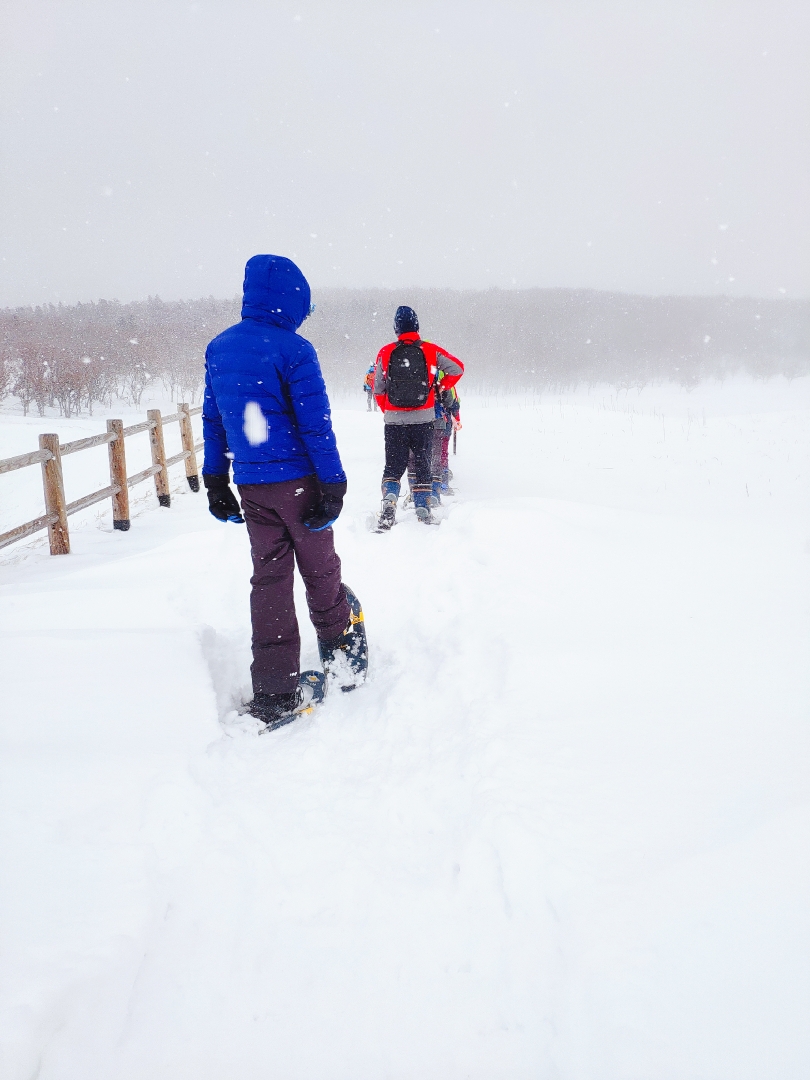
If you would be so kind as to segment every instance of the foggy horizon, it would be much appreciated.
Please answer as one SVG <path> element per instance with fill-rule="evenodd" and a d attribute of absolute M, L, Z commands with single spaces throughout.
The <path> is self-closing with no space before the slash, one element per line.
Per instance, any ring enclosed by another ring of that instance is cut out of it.
<path fill-rule="evenodd" d="M 181 300 L 239 295 L 245 261 L 258 251 L 285 254 L 299 264 L 314 289 L 573 289 L 650 297 L 810 298 L 810 148 L 807 137 L 810 115 L 810 8 L 794 0 L 693 3 L 504 3 L 495 10 L 484 4 L 259 3 L 254 0 L 110 5 L 97 0 L 29 5 L 13 0 L 0 13 L 2 112 L 0 119 L 0 308 L 97 301 Z"/>
<path fill-rule="evenodd" d="M 580 294 L 592 293 L 605 297 L 648 300 L 688 300 L 725 301 L 745 303 L 770 302 L 805 305 L 810 303 L 810 296 L 794 296 L 781 291 L 774 296 L 720 292 L 712 293 L 644 292 L 605 288 L 577 287 L 563 285 L 541 286 L 511 286 L 493 285 L 477 287 L 467 287 L 451 285 L 427 286 L 416 283 L 401 286 L 385 285 L 317 285 L 308 276 L 313 302 L 317 305 L 319 292 L 334 293 L 344 291 L 352 297 L 361 292 L 391 292 L 392 298 L 391 319 L 399 302 L 407 303 L 408 296 L 414 293 L 450 293 L 467 294 L 500 292 L 517 294 L 530 292 Z M 210 301 L 238 303 L 241 307 L 242 290 L 241 286 L 230 294 L 166 295 L 155 292 L 124 299 L 118 296 L 81 297 L 74 300 L 54 299 L 3 305 L 0 310 L 7 312 L 52 306 L 70 308 L 80 305 L 116 304 L 123 307 L 134 304 L 143 304 L 151 301 L 169 304 Z M 305 323 L 298 332 L 305 333 Z"/>

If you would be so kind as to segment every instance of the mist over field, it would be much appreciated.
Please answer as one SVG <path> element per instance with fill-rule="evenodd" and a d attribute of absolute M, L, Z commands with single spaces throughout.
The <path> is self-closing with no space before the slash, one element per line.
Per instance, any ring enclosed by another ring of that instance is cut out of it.
<path fill-rule="evenodd" d="M 792 378 L 810 372 L 810 301 L 699 297 L 648 297 L 573 290 L 372 290 L 318 289 L 316 310 L 299 331 L 315 344 L 331 394 L 359 394 L 363 373 L 392 335 L 393 312 L 401 301 L 410 303 L 420 314 L 423 338 L 441 342 L 468 365 L 461 394 L 479 391 L 508 393 L 604 384 L 627 388 L 668 381 L 687 386 L 740 373 L 763 379 L 781 374 Z M 154 297 L 143 303 L 105 303 L 0 311 L 0 400 L 19 403 L 24 412 L 56 408 L 65 416 L 119 399 L 137 405 L 147 387 L 161 384 L 172 400 L 197 399 L 203 386 L 205 345 L 213 336 L 239 319 L 240 299 L 166 302 Z"/>

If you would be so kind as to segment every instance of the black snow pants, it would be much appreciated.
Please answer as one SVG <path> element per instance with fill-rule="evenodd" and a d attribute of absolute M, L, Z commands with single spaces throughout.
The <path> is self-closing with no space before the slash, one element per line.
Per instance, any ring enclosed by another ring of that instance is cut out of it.
<path fill-rule="evenodd" d="M 298 684 L 300 661 L 300 638 L 293 597 L 293 576 L 295 562 L 304 581 L 310 618 L 321 641 L 330 641 L 338 637 L 349 624 L 350 611 L 341 580 L 341 564 L 334 547 L 333 530 L 309 531 L 302 520 L 319 502 L 320 488 L 314 475 L 278 483 L 238 485 L 250 540 L 253 565 L 251 604 L 253 662 L 251 670 L 254 693 L 290 693 Z"/>
<path fill-rule="evenodd" d="M 404 425 L 388 424 L 384 425 L 385 454 L 386 458 L 383 476 L 383 485 L 387 480 L 399 483 L 408 465 L 409 453 L 413 452 L 415 480 L 414 490 L 432 491 L 431 480 L 432 476 L 431 463 L 434 425 L 432 418 L 428 423 Z"/>

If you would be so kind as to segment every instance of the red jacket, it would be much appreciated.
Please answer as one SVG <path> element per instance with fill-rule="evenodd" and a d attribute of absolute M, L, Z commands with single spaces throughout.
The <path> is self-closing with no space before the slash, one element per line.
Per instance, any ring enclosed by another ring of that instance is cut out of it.
<path fill-rule="evenodd" d="M 397 341 L 388 344 L 382 348 L 378 354 L 375 368 L 374 391 L 377 402 L 382 412 L 401 413 L 425 413 L 425 423 L 434 419 L 435 392 L 434 386 L 438 385 L 440 391 L 448 389 L 456 384 L 465 372 L 463 363 L 436 344 L 420 339 L 418 332 L 407 332 L 399 335 Z M 427 400 L 424 405 L 417 408 L 399 408 L 389 403 L 387 395 L 387 377 L 388 365 L 391 354 L 398 343 L 403 341 L 419 343 L 426 357 L 431 386 Z M 436 381 L 438 371 L 442 373 L 442 377 Z"/>

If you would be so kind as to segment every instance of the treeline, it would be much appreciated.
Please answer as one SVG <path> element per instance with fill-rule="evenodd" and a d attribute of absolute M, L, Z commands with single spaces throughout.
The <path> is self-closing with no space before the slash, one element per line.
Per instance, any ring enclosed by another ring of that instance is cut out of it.
<path fill-rule="evenodd" d="M 166 303 L 155 297 L 143 302 L 121 304 L 116 301 L 0 310 L 0 399 L 11 394 L 19 399 L 26 415 L 33 405 L 42 416 L 47 405 L 68 417 L 86 409 L 92 414 L 94 403 L 110 406 L 115 398 L 139 406 L 145 386 L 160 381 L 173 400 L 197 400 L 203 384 L 203 354 L 209 339 L 236 319 L 234 301 L 206 300 Z"/>
<path fill-rule="evenodd" d="M 780 373 L 792 377 L 810 373 L 810 301 L 739 299 L 724 297 L 651 297 L 567 289 L 502 291 L 323 289 L 315 293 L 316 311 L 301 330 L 317 347 L 329 388 L 333 391 L 359 392 L 363 373 L 392 333 L 393 312 L 401 302 L 417 309 L 424 337 L 440 342 L 467 364 L 466 389 L 516 391 L 572 388 L 580 383 L 637 386 L 669 379 L 690 386 L 704 379 L 740 372 L 763 378 Z M 120 399 L 137 406 L 147 384 L 161 382 L 171 399 L 196 401 L 202 388 L 204 351 L 208 340 L 239 318 L 239 299 L 166 302 L 152 297 L 145 302 L 121 304 L 116 301 L 0 310 L 0 398 L 14 394 L 24 409 L 54 407 L 66 416 Z"/>

